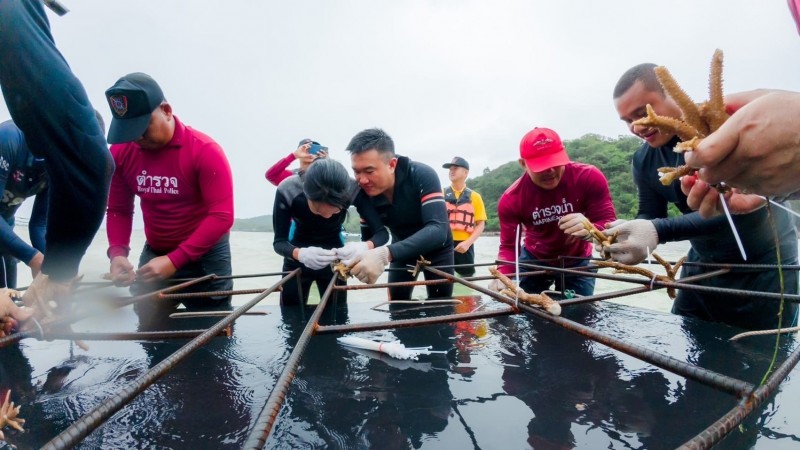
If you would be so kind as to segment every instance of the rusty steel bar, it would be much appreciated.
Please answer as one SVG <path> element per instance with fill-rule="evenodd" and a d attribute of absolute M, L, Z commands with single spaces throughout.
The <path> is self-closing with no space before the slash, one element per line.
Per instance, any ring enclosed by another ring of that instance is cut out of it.
<path fill-rule="evenodd" d="M 330 282 L 294 347 L 278 379 L 242 448 L 262 450 L 271 432 L 284 401 L 289 388 L 309 341 L 314 334 L 321 316 L 333 292 L 337 277 L 333 277 Z"/>
<path fill-rule="evenodd" d="M 216 277 L 212 274 L 189 281 L 149 293 L 134 297 L 127 297 L 120 301 L 110 303 L 112 308 L 120 308 L 161 293 L 172 292 L 198 283 Z M 17 342 L 24 338 L 31 337 L 38 337 L 40 334 L 38 327 L 33 329 L 22 331 L 0 338 L 0 348 Z M 69 316 L 44 325 L 45 328 L 67 325 L 98 314 L 97 310 L 85 313 Z M 32 324 L 30 320 L 27 328 L 31 328 Z"/>
<path fill-rule="evenodd" d="M 800 303 L 800 294 L 785 294 L 769 292 L 742 290 L 738 289 L 704 286 L 685 283 L 682 280 L 678 282 L 670 282 L 655 280 L 649 280 L 641 278 L 621 277 L 617 275 L 586 272 L 570 269 L 554 267 L 546 267 L 534 264 L 524 263 L 520 263 L 520 266 L 524 266 L 530 268 L 544 268 L 553 272 L 560 272 L 584 276 L 591 276 L 599 278 L 622 281 L 626 281 L 643 284 L 652 284 L 655 286 L 688 290 L 703 292 L 707 292 L 740 296 L 749 296 L 773 300 L 783 300 L 793 303 Z M 726 269 L 719 269 L 725 271 L 729 271 Z"/>
<path fill-rule="evenodd" d="M 516 314 L 519 313 L 512 308 L 488 311 L 477 311 L 468 313 L 445 315 L 440 316 L 378 322 L 354 324 L 321 326 L 317 327 L 316 334 L 327 334 L 368 331 L 388 329 L 412 327 L 454 322 L 473 320 Z"/>
<path fill-rule="evenodd" d="M 232 279 L 249 278 L 253 278 L 275 276 L 284 276 L 292 272 L 272 272 L 268 273 L 262 273 L 250 274 L 238 275 L 216 276 L 216 279 Z M 183 282 L 195 280 L 197 278 L 176 278 L 167 280 L 168 282 L 183 283 Z"/>
<path fill-rule="evenodd" d="M 606 293 L 561 300 L 557 302 L 562 306 L 590 303 L 610 299 L 617 298 L 650 291 L 649 286 L 644 286 Z"/>
<path fill-rule="evenodd" d="M 679 449 L 709 449 L 718 443 L 731 431 L 739 426 L 750 413 L 772 395 L 781 383 L 795 367 L 800 359 L 800 348 L 797 348 L 769 377 L 764 384 L 755 389 L 751 395 L 741 400 L 736 406 L 710 426 L 693 438 L 682 445 Z"/>
<path fill-rule="evenodd" d="M 260 289 L 228 290 L 214 291 L 170 294 L 159 294 L 156 298 L 163 299 L 182 299 L 196 297 L 210 297 L 217 296 L 234 295 L 257 294 L 262 292 L 268 288 L 262 288 Z"/>
<path fill-rule="evenodd" d="M 60 332 L 46 332 L 43 336 L 44 339 L 49 340 L 53 339 L 95 341 L 139 340 L 177 339 L 194 338 L 206 331 L 205 329 L 196 329 L 194 330 L 180 330 L 160 331 L 138 332 L 117 332 L 113 333 L 95 332 Z M 227 332 L 223 330 L 217 336 L 228 336 Z"/>
<path fill-rule="evenodd" d="M 746 270 L 733 270 L 736 272 L 762 271 L 769 269 L 775 269 L 779 268 L 787 270 L 800 270 L 800 265 L 758 264 L 745 264 L 741 263 L 737 264 L 731 263 L 716 263 L 693 261 L 695 262 L 685 261 L 682 265 L 710 268 L 744 269 Z M 599 260 L 601 259 L 590 257 L 561 256 L 557 259 L 566 260 Z M 667 261 L 673 265 L 677 262 L 675 261 Z M 651 263 L 654 265 L 659 264 L 656 262 Z M 652 258 L 650 261 L 654 261 Z"/>
<path fill-rule="evenodd" d="M 611 292 L 603 294 L 598 294 L 571 299 L 563 300 L 559 300 L 559 303 L 563 306 L 586 303 L 602 300 L 621 297 L 644 292 L 651 291 L 648 282 L 646 286 L 624 290 Z M 712 277 L 729 272 L 723 269 L 684 278 L 685 282 L 690 282 Z"/>
<path fill-rule="evenodd" d="M 241 315 L 265 298 L 292 277 L 300 274 L 300 269 L 296 269 L 269 288 L 244 305 L 238 308 L 225 318 L 221 320 L 142 375 L 116 394 L 95 407 L 42 447 L 46 449 L 64 449 L 71 448 L 123 407 L 131 400 L 173 368 L 184 359 L 214 337 L 222 330 L 231 324 Z"/>
<path fill-rule="evenodd" d="M 403 282 L 385 283 L 350 285 L 338 285 L 333 288 L 336 290 L 359 290 L 383 288 L 410 286 L 425 286 L 451 283 L 451 281 L 446 279 L 436 279 L 434 280 L 422 280 Z M 489 275 L 485 276 L 476 276 L 464 278 L 465 280 L 474 281 L 481 281 L 494 279 L 495 277 Z M 536 271 L 532 271 L 520 273 L 520 276 L 540 275 L 545 273 L 545 271 L 538 270 Z"/>
<path fill-rule="evenodd" d="M 541 310 L 519 302 L 519 308 L 530 314 L 578 333 L 611 348 L 639 359 L 666 370 L 726 392 L 740 396 L 747 395 L 753 388 L 753 384 L 683 362 L 638 345 L 626 342 L 581 324 L 558 316 L 554 316 Z M 490 296 L 510 306 L 514 306 L 515 301 L 496 292 L 446 273 L 433 267 L 424 268 L 438 275 L 452 280 Z"/>

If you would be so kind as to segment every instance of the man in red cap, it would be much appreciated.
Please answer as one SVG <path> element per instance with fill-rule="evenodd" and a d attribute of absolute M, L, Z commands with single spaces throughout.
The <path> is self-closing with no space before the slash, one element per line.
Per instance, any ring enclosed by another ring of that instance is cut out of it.
<path fill-rule="evenodd" d="M 547 128 L 535 128 L 524 136 L 520 144 L 520 164 L 526 172 L 503 193 L 498 204 L 498 213 L 501 230 L 498 260 L 504 261 L 556 266 L 561 266 L 562 262 L 556 259 L 563 256 L 577 258 L 562 260 L 565 266 L 571 268 L 589 265 L 587 258 L 593 253 L 589 234 L 582 225 L 585 218 L 601 229 L 616 218 L 606 178 L 595 166 L 571 162 L 557 133 Z M 560 276 L 544 275 L 524 277 L 518 285 L 528 293 L 538 293 L 549 288 L 555 281 L 557 290 L 564 292 L 571 291 L 579 295 L 590 295 L 594 292 L 595 278 L 590 276 L 565 276 L 563 283 Z M 516 251 L 517 229 L 520 225 L 524 229 L 524 245 Z M 507 275 L 514 274 L 514 265 L 505 264 L 498 267 L 499 271 Z M 493 280 L 489 285 L 491 289 L 500 291 L 504 286 L 499 280 Z"/>

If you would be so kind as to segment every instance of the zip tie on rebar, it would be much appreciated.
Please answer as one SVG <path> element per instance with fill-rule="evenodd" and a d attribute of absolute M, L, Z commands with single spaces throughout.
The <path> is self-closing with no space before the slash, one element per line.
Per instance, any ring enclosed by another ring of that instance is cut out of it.
<path fill-rule="evenodd" d="M 650 285 L 650 290 L 652 291 L 654 288 L 654 284 L 656 280 L 657 274 L 653 273 L 653 274 Z"/>

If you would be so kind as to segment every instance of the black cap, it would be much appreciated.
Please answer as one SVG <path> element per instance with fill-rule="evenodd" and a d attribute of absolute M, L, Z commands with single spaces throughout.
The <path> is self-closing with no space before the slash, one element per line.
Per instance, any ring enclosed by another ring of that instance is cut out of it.
<path fill-rule="evenodd" d="M 110 127 L 107 141 L 111 144 L 130 142 L 135 140 L 142 136 L 149 125 L 151 114 L 164 100 L 163 92 L 155 80 L 145 73 L 132 73 L 122 77 L 111 87 L 105 92 L 113 117 Z"/>
<path fill-rule="evenodd" d="M 446 163 L 441 167 L 448 169 L 452 166 L 459 166 L 469 170 L 469 163 L 464 159 L 460 157 L 456 156 L 457 157 L 454 157 L 450 163 Z"/>

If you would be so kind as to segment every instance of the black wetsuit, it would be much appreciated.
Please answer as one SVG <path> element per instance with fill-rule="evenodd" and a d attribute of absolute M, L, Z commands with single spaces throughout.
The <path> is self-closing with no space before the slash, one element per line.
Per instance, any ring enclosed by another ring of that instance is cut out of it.
<path fill-rule="evenodd" d="M 426 165 L 401 156 L 398 160 L 396 168 L 392 203 L 383 195 L 370 198 L 380 214 L 382 222 L 392 231 L 392 243 L 389 248 L 392 258 L 389 282 L 402 282 L 414 280 L 414 276 L 406 270 L 408 265 L 414 266 L 421 255 L 435 266 L 453 266 L 453 242 L 444 197 L 436 171 Z M 451 296 L 453 288 L 451 283 L 427 286 L 428 298 L 442 298 Z M 392 287 L 388 292 L 392 300 L 409 299 L 413 290 L 411 286 Z M 425 280 L 442 278 L 425 270 Z M 453 267 L 441 269 L 453 275 Z"/>
<path fill-rule="evenodd" d="M 5 101 L 13 121 L 22 131 L 33 154 L 45 159 L 50 185 L 49 212 L 47 227 L 47 252 L 41 272 L 60 282 L 76 276 L 83 255 L 93 239 L 104 217 L 113 165 L 102 130 L 83 87 L 57 49 L 50 32 L 49 23 L 40 0 L 0 1 L 0 83 Z"/>
<path fill-rule="evenodd" d="M 17 270 L 18 259 L 27 264 L 38 252 L 45 253 L 45 231 L 47 220 L 47 176 L 44 160 L 33 156 L 28 147 L 22 132 L 10 121 L 0 123 L 0 191 L 2 195 L 0 202 L 0 243 L 0 287 L 16 288 Z M 36 196 L 29 224 L 30 245 L 14 233 L 15 214 L 26 198 Z"/>
<path fill-rule="evenodd" d="M 657 171 L 659 167 L 683 165 L 683 155 L 673 152 L 674 145 L 678 142 L 677 138 L 657 149 L 645 144 L 633 155 L 633 176 L 639 192 L 639 210 L 637 218 L 653 220 L 661 243 L 690 239 L 691 245 L 687 262 L 746 264 L 776 264 L 776 248 L 767 208 L 762 208 L 752 213 L 732 216 L 747 255 L 747 261 L 743 261 L 726 216 L 722 215 L 706 220 L 690 209 L 677 181 L 666 187 L 660 183 Z M 722 322 L 748 329 L 767 329 L 777 327 L 779 301 L 743 296 L 686 290 L 680 290 L 671 310 L 675 314 Z M 731 273 L 696 282 L 697 285 L 769 292 L 780 292 L 780 282 L 777 268 L 764 270 L 733 270 Z M 787 211 L 772 207 L 776 233 L 779 237 L 782 265 L 798 264 L 798 251 L 793 218 Z M 794 294 L 798 292 L 798 272 L 785 270 L 783 274 L 785 293 Z M 797 304 L 787 302 L 784 307 L 782 326 L 791 326 L 797 322 Z M 716 269 L 688 265 L 683 267 L 681 277 L 693 276 Z M 667 203 L 673 203 L 684 215 L 667 219 Z"/>
<path fill-rule="evenodd" d="M 302 302 L 304 306 L 308 299 L 311 284 L 316 281 L 321 296 L 335 274 L 327 267 L 316 270 L 310 269 L 294 259 L 292 255 L 295 248 L 318 247 L 329 249 L 342 247 L 341 227 L 346 218 L 347 208 L 327 219 L 310 211 L 303 189 L 302 175 L 293 175 L 282 181 L 278 188 L 274 205 L 273 217 L 274 235 L 273 247 L 276 252 L 284 257 L 283 271 L 290 271 L 299 268 L 303 269 L 300 278 L 302 290 Z M 383 245 L 388 242 L 389 234 L 366 195 L 353 180 L 351 186 L 351 204 L 355 206 L 362 220 L 362 230 L 365 224 L 371 230 L 377 230 L 374 234 L 367 236 L 362 235 L 362 241 L 371 240 L 376 247 Z M 281 294 L 281 305 L 294 305 L 300 303 L 296 276 L 284 284 Z M 346 300 L 346 293 L 340 290 L 337 294 L 337 300 Z M 290 237 L 290 229 L 294 221 L 294 234 Z M 337 284 L 347 284 L 338 279 Z"/>

